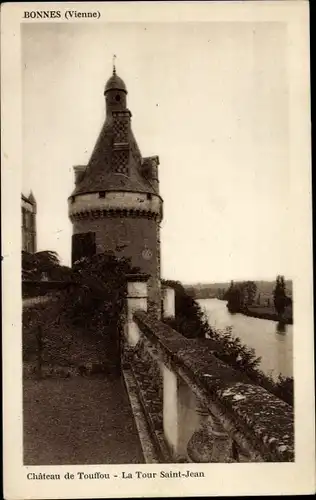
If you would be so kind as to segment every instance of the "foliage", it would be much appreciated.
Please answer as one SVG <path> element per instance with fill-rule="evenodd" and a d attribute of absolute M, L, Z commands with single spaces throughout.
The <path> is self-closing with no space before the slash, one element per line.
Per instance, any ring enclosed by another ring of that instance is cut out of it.
<path fill-rule="evenodd" d="M 243 307 L 244 300 L 242 286 L 239 284 L 235 284 L 232 280 L 230 286 L 224 296 L 224 299 L 227 300 L 227 306 L 228 310 L 232 313 L 236 313 L 241 311 Z"/>
<path fill-rule="evenodd" d="M 274 290 L 273 294 L 274 306 L 277 313 L 281 318 L 284 314 L 286 307 L 290 304 L 290 300 L 287 296 L 286 292 L 284 276 L 278 275 L 276 279 L 275 289 Z"/>
<path fill-rule="evenodd" d="M 279 374 L 277 380 L 274 380 L 271 376 L 264 373 L 258 368 L 253 369 L 255 370 L 247 370 L 246 375 L 252 380 L 256 383 L 260 385 L 268 391 L 292 406 L 294 405 L 294 381 L 293 377 L 285 377 Z"/>
<path fill-rule="evenodd" d="M 196 299 L 216 298 L 224 300 L 224 296 L 230 286 L 230 282 L 219 282 L 215 283 L 199 283 L 187 285 L 184 285 L 185 290 L 193 297 Z M 254 281 L 257 287 L 257 293 L 260 294 L 260 305 L 267 305 L 268 298 L 272 304 L 273 296 L 273 291 L 275 287 L 275 280 L 273 281 L 258 280 Z M 292 298 L 292 293 L 293 285 L 292 280 L 285 280 L 285 284 L 288 296 Z M 236 284 L 241 282 L 234 281 Z"/>
<path fill-rule="evenodd" d="M 177 281 L 165 280 L 161 284 L 175 289 L 175 319 L 168 321 L 168 324 L 188 338 L 205 338 L 205 335 L 210 332 L 210 328 L 199 305 L 194 298 L 187 293 L 181 283 Z"/>
<path fill-rule="evenodd" d="M 257 286 L 255 282 L 253 281 L 247 281 L 242 284 L 242 288 L 244 296 L 244 303 L 246 307 L 251 306 L 254 302 L 255 297 L 257 293 Z"/>
<path fill-rule="evenodd" d="M 53 251 L 48 250 L 35 253 L 33 253 L 22 251 L 22 280 L 40 281 L 44 279 L 59 281 L 69 281 L 72 277 L 72 272 L 70 267 L 60 265 L 60 260 L 57 253 Z"/>
<path fill-rule="evenodd" d="M 75 263 L 72 269 L 73 273 L 73 280 L 74 284 L 72 289 L 70 288 L 65 298 L 65 308 L 68 316 L 74 324 L 87 325 L 92 326 L 102 330 L 112 327 L 116 329 L 118 323 L 124 306 L 127 286 L 126 275 L 139 272 L 139 270 L 132 267 L 129 260 L 124 258 L 118 258 L 110 253 L 104 253 L 102 254 L 97 254 L 89 258 L 83 258 Z"/>
<path fill-rule="evenodd" d="M 82 259 L 73 266 L 71 282 L 59 292 L 55 292 L 48 307 L 44 304 L 39 304 L 23 311 L 24 359 L 32 363 L 36 359 L 38 363 L 38 373 L 44 367 L 47 372 L 47 365 L 76 366 L 78 370 L 84 369 L 87 361 L 93 364 L 92 368 L 114 373 L 119 366 L 120 354 L 120 333 L 127 289 L 127 274 L 139 273 L 138 269 L 132 267 L 127 259 L 117 258 L 111 254 L 99 254 L 89 258 Z M 35 334 L 39 325 L 43 338 L 42 346 Z"/>
<path fill-rule="evenodd" d="M 226 292 L 225 288 L 218 288 L 216 294 L 216 298 L 221 299 L 219 300 L 224 300 L 224 297 Z"/>
<path fill-rule="evenodd" d="M 280 374 L 279 375 L 278 379 L 275 385 L 275 395 L 276 395 L 281 399 L 285 401 L 292 406 L 294 406 L 294 381 L 293 377 L 285 377 Z"/>
<path fill-rule="evenodd" d="M 237 283 L 236 284 L 232 281 L 228 290 L 224 295 L 224 299 L 227 300 L 227 306 L 228 310 L 232 313 L 241 312 L 246 309 L 253 304 L 257 291 L 257 284 L 253 281 L 248 281 Z"/>
<path fill-rule="evenodd" d="M 246 370 L 255 368 L 260 364 L 261 358 L 257 357 L 254 349 L 242 344 L 240 338 L 233 335 L 231 327 L 228 327 L 224 330 L 212 330 L 208 338 L 210 338 L 218 343 L 219 347 L 217 354 L 220 359 L 234 368 L 245 371 Z"/>

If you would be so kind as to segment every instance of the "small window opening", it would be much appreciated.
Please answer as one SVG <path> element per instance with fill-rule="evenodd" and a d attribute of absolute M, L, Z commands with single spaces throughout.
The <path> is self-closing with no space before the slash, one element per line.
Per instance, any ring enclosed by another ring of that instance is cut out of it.
<path fill-rule="evenodd" d="M 71 203 L 74 203 L 75 201 L 75 196 L 72 196 L 71 199 Z"/>
<path fill-rule="evenodd" d="M 100 191 L 99 194 L 99 198 L 105 198 L 105 191 Z"/>
<path fill-rule="evenodd" d="M 116 97 L 115 98 L 118 103 L 121 99 L 120 95 L 116 95 Z"/>
<path fill-rule="evenodd" d="M 150 200 L 152 199 L 152 194 L 148 193 L 147 195 L 147 199 Z"/>

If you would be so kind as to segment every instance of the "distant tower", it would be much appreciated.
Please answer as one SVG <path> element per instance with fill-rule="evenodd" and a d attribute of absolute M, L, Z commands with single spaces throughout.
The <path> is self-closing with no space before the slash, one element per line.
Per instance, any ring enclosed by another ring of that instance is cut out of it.
<path fill-rule="evenodd" d="M 30 252 L 31 253 L 35 253 L 37 249 L 37 237 L 36 224 L 37 204 L 34 196 L 31 190 L 28 197 L 22 194 L 21 195 L 21 205 L 22 227 L 22 251 Z"/>
<path fill-rule="evenodd" d="M 113 74 L 106 84 L 104 93 L 105 97 L 106 111 L 105 121 L 87 166 L 74 166 L 75 180 L 75 188 L 69 199 L 69 216 L 73 226 L 72 249 L 72 263 L 82 257 L 110 251 L 116 255 L 130 258 L 133 266 L 139 267 L 141 271 L 150 275 L 148 283 L 148 309 L 159 317 L 161 308 L 160 279 L 160 223 L 162 219 L 162 199 L 159 194 L 158 167 L 160 159 L 156 156 L 143 159 L 131 128 L 131 113 L 126 106 L 127 90 L 124 82 L 116 73 L 115 65 L 113 68 Z"/>

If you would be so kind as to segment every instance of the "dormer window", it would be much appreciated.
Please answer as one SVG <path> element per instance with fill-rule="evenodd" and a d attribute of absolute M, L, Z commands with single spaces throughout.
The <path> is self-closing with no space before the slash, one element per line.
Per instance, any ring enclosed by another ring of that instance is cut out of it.
<path fill-rule="evenodd" d="M 99 194 L 99 198 L 105 198 L 106 194 L 105 191 L 100 191 Z"/>

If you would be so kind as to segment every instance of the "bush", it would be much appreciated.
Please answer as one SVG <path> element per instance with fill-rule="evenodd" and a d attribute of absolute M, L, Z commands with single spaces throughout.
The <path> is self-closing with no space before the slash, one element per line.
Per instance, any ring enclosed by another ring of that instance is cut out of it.
<path fill-rule="evenodd" d="M 65 296 L 64 307 L 68 317 L 73 323 L 96 328 L 102 331 L 109 328 L 116 328 L 120 322 L 125 302 L 127 287 L 126 275 L 140 271 L 132 267 L 129 260 L 124 258 L 118 258 L 109 253 L 97 254 L 90 258 L 84 258 L 74 264 L 72 269 L 73 273 L 73 286 Z"/>
<path fill-rule="evenodd" d="M 211 330 L 209 337 L 218 343 L 219 349 L 217 355 L 222 361 L 239 370 L 245 371 L 250 369 L 254 369 L 261 363 L 261 358 L 257 357 L 254 349 L 243 344 L 242 343 L 239 337 L 235 337 L 232 333 L 232 328 L 229 327 L 224 330 Z"/>
<path fill-rule="evenodd" d="M 72 275 L 72 271 L 69 267 L 60 265 L 60 261 L 57 252 L 48 250 L 32 253 L 22 251 L 21 260 L 22 258 L 22 279 L 25 280 L 40 281 L 44 277 L 49 280 L 69 281 Z"/>
<path fill-rule="evenodd" d="M 204 338 L 209 333 L 210 328 L 201 308 L 194 298 L 187 293 L 180 282 L 168 280 L 162 281 L 162 285 L 174 288 L 175 292 L 175 319 L 169 320 L 167 322 L 171 327 L 178 331 L 187 338 Z"/>

